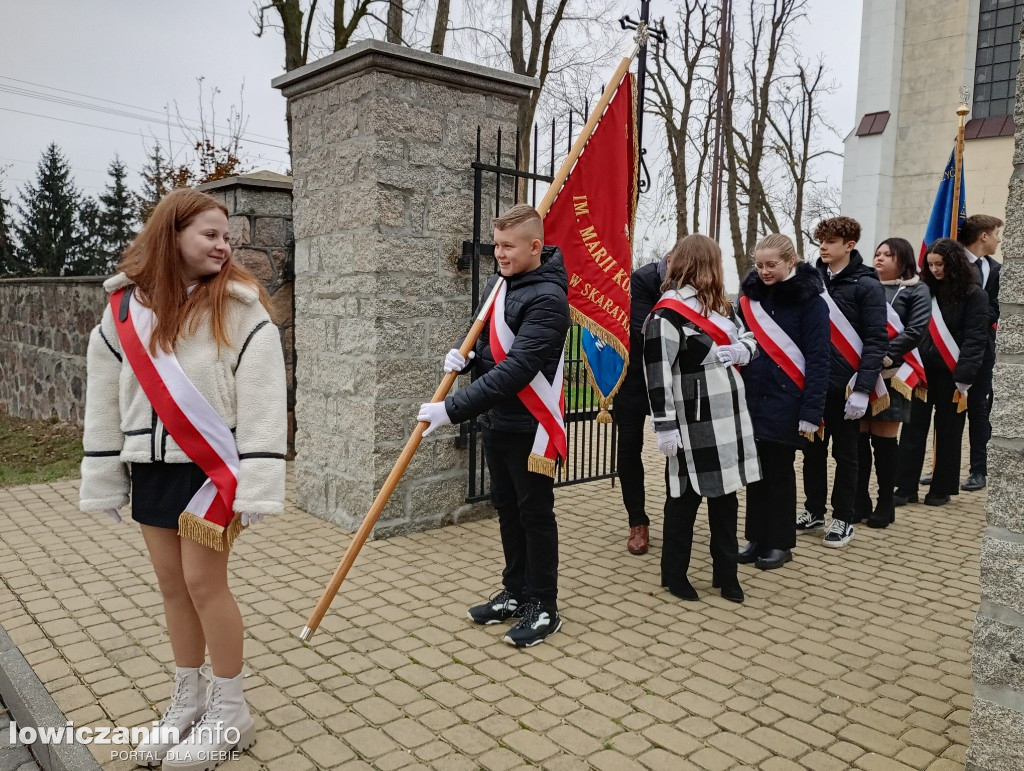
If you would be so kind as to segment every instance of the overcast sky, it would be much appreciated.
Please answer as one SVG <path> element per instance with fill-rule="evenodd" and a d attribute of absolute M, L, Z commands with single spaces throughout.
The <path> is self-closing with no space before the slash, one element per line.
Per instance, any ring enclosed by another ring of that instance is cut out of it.
<path fill-rule="evenodd" d="M 284 118 L 285 101 L 269 82 L 283 70 L 283 45 L 277 32 L 255 38 L 251 0 L 171 0 L 159 3 L 124 0 L 0 0 L 0 168 L 5 168 L 6 193 L 16 196 L 16 189 L 32 176 L 41 152 L 51 141 L 60 145 L 82 190 L 94 196 L 104 187 L 107 167 L 116 152 L 132 170 L 132 185 L 144 163 L 148 135 L 168 136 L 164 108 L 176 104 L 185 118 L 198 116 L 197 78 L 205 76 L 207 86 L 220 88 L 218 123 L 224 124 L 228 107 L 237 102 L 244 82 L 244 109 L 248 117 L 246 150 L 253 166 L 284 172 L 288 167 Z M 830 118 L 844 136 L 854 126 L 861 4 L 855 0 L 810 0 L 809 19 L 799 29 L 799 49 L 809 59 L 824 55 L 840 90 L 824 104 Z M 671 16 L 673 0 L 652 0 L 652 17 Z M 841 161 L 835 160 L 825 170 L 837 186 L 841 179 Z M 622 12 L 638 17 L 638 2 L 622 0 Z M 72 106 L 69 101 L 85 102 L 101 110 Z"/>

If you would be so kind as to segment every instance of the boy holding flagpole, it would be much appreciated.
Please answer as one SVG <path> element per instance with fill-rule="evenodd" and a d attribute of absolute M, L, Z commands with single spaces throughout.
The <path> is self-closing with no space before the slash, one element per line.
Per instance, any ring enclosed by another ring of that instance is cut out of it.
<path fill-rule="evenodd" d="M 491 278 L 484 296 L 503 278 L 486 328 L 467 359 L 454 347 L 443 360 L 446 372 L 462 372 L 473 366 L 478 376 L 472 383 L 442 401 L 422 404 L 417 419 L 430 424 L 423 436 L 441 426 L 466 421 L 479 415 L 490 480 L 492 501 L 498 513 L 505 565 L 502 575 L 503 588 L 488 600 L 467 610 L 474 623 L 487 625 L 520 619 L 503 639 L 514 647 L 531 647 L 558 631 L 562 623 L 557 608 L 558 531 L 555 517 L 553 485 L 557 458 L 566 458 L 566 436 L 564 423 L 563 352 L 569 326 L 568 281 L 560 249 L 543 245 L 544 229 L 540 214 L 530 205 L 518 204 L 494 220 L 495 257 L 501 274 Z"/>

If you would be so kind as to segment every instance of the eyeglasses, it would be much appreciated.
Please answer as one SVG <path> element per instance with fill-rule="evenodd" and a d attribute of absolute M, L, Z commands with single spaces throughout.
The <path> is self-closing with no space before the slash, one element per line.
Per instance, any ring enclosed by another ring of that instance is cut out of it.
<path fill-rule="evenodd" d="M 773 270 L 780 265 L 783 264 L 781 261 L 769 261 L 761 263 L 755 263 L 755 267 L 757 271 L 762 272 L 766 270 Z"/>

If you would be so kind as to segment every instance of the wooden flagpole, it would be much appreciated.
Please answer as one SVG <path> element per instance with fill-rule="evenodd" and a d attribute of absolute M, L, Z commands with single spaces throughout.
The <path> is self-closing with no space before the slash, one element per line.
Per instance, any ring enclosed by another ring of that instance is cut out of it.
<path fill-rule="evenodd" d="M 958 131 L 955 149 L 954 160 L 955 174 L 954 178 L 953 201 L 950 228 L 950 238 L 956 240 L 958 233 L 960 206 L 961 208 L 960 192 L 963 169 L 963 161 L 965 137 L 965 119 L 970 110 L 967 101 L 967 87 L 961 89 L 961 102 L 957 109 L 958 121 Z"/>
<path fill-rule="evenodd" d="M 299 635 L 300 640 L 308 641 L 318 627 L 398 484 L 420 443 L 429 423 L 419 421 L 352 540 L 335 572 Z M 540 215 L 544 217 L 560 191 L 636 55 L 647 38 L 647 25 L 643 24 L 637 29 L 630 53 L 622 59 L 596 106 L 537 208 Z M 468 357 L 482 331 L 503 279 L 499 279 L 484 303 L 459 349 L 464 357 Z M 445 374 L 430 401 L 435 402 L 444 401 L 459 373 L 450 372 Z"/>

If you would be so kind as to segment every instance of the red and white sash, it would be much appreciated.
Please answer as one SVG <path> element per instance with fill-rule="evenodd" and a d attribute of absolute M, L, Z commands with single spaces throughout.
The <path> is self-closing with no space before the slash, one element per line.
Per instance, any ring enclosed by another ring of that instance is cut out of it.
<path fill-rule="evenodd" d="M 829 309 L 831 343 L 854 371 L 847 387 L 847 396 L 852 391 L 860 365 L 863 343 L 859 335 L 826 290 L 821 294 Z M 880 374 L 869 398 L 872 416 L 877 414 L 888 407 L 889 403 L 888 391 Z"/>
<path fill-rule="evenodd" d="M 933 296 L 932 301 L 932 314 L 929 326 L 929 331 L 933 342 L 943 361 L 951 374 L 955 372 L 960 353 L 959 348 L 946 324 L 937 301 Z M 967 410 L 967 397 L 955 388 L 952 401 L 957 404 L 957 413 Z"/>
<path fill-rule="evenodd" d="M 518 395 L 523 404 L 539 424 L 528 463 L 528 470 L 555 478 L 556 474 L 556 459 L 561 457 L 564 462 L 567 458 L 567 439 L 564 418 L 564 398 L 563 375 L 564 357 L 560 356 L 556 372 L 551 382 L 547 381 L 542 373 L 538 372 L 533 379 Z M 489 341 L 496 364 L 500 364 L 506 359 L 515 339 L 515 335 L 506 322 L 505 315 L 506 282 L 502 281 L 490 313 Z"/>
<path fill-rule="evenodd" d="M 960 353 L 959 348 L 946 324 L 937 301 L 933 296 L 932 301 L 932 314 L 929 326 L 929 331 L 936 348 L 951 374 L 955 371 Z"/>
<path fill-rule="evenodd" d="M 779 366 L 802 392 L 805 387 L 806 362 L 802 351 L 783 329 L 775 322 L 759 301 L 742 296 L 739 301 L 746 321 L 760 346 L 774 363 Z"/>
<path fill-rule="evenodd" d="M 671 291 L 663 296 L 655 305 L 652 310 L 669 309 L 674 311 L 692 323 L 706 333 L 719 346 L 729 345 L 738 339 L 738 329 L 732 321 L 716 311 L 711 311 L 709 316 L 705 316 L 703 312 L 703 305 L 693 296 L 686 298 L 671 296 L 677 292 Z"/>
<path fill-rule="evenodd" d="M 179 534 L 220 551 L 224 549 L 225 534 L 229 546 L 238 530 L 240 517 L 234 516 L 233 509 L 240 461 L 234 437 L 222 418 L 188 378 L 173 352 L 167 353 L 158 347 L 155 355 L 150 353 L 149 344 L 156 321 L 153 311 L 138 301 L 129 288 L 111 294 L 110 303 L 121 346 L 134 374 L 156 413 L 174 440 L 190 459 L 209 477 L 189 502 L 179 520 Z"/>
<path fill-rule="evenodd" d="M 903 355 L 903 362 L 892 378 L 893 387 L 910 400 L 915 393 L 922 400 L 927 400 L 927 380 L 919 349 L 915 348 Z M 891 304 L 886 303 L 888 336 L 890 340 L 903 333 L 905 327 L 897 312 L 893 308 Z"/>

